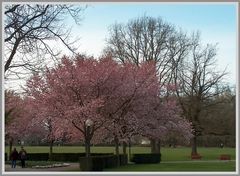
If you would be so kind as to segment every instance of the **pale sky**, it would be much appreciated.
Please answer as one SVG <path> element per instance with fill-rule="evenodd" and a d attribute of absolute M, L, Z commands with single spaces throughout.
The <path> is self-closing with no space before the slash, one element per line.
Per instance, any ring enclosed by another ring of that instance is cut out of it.
<path fill-rule="evenodd" d="M 166 21 L 173 24 L 178 28 L 180 28 L 189 33 L 199 30 L 201 34 L 202 43 L 211 43 L 213 44 L 218 43 L 218 47 L 217 58 L 220 71 L 221 70 L 227 67 L 227 70 L 230 76 L 226 77 L 226 81 L 235 84 L 236 80 L 237 41 L 237 9 L 235 4 L 228 3 L 211 3 L 213 4 L 193 3 L 92 3 L 86 10 L 84 14 L 84 18 L 81 26 L 73 26 L 73 33 L 81 37 L 79 52 L 85 52 L 85 53 L 96 57 L 100 55 L 102 50 L 106 44 L 106 39 L 108 36 L 108 27 L 116 22 L 119 23 L 126 23 L 130 20 L 145 15 L 155 17 L 161 17 Z"/>
<path fill-rule="evenodd" d="M 173 24 L 178 28 L 180 28 L 189 33 L 189 34 L 194 31 L 200 31 L 201 37 L 203 43 L 211 43 L 213 44 L 218 43 L 218 48 L 217 57 L 219 69 L 220 71 L 227 67 L 227 71 L 229 74 L 226 78 L 226 82 L 228 82 L 232 85 L 236 85 L 237 41 L 237 5 L 233 3 L 146 3 L 102 3 L 91 3 L 83 14 L 83 20 L 80 26 L 75 25 L 72 20 L 66 19 L 66 25 L 72 28 L 73 36 L 80 37 L 80 47 L 78 48 L 78 52 L 97 57 L 101 54 L 102 49 L 106 46 L 106 38 L 108 37 L 109 27 L 115 23 L 126 23 L 130 20 L 145 15 L 155 17 L 162 17 L 165 21 Z"/>

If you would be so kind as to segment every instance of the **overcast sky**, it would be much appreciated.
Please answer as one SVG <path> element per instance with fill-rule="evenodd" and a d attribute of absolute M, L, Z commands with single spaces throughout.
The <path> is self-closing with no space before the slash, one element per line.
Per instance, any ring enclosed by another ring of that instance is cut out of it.
<path fill-rule="evenodd" d="M 213 44 L 218 43 L 218 53 L 217 58 L 220 71 L 227 67 L 229 74 L 226 78 L 226 81 L 233 85 L 236 83 L 236 71 L 237 49 L 237 11 L 236 4 L 230 3 L 162 3 L 91 3 L 83 14 L 83 20 L 81 26 L 76 26 L 72 20 L 66 20 L 66 24 L 72 27 L 73 36 L 77 36 L 81 38 L 80 43 L 80 47 L 78 48 L 78 52 L 97 57 L 101 54 L 102 49 L 106 46 L 106 39 L 108 36 L 108 28 L 113 24 L 117 22 L 120 23 L 126 23 L 130 20 L 145 15 L 155 17 L 161 17 L 166 21 L 173 24 L 178 28 L 178 27 L 189 33 L 199 30 L 201 34 L 202 43 L 211 43 Z"/>

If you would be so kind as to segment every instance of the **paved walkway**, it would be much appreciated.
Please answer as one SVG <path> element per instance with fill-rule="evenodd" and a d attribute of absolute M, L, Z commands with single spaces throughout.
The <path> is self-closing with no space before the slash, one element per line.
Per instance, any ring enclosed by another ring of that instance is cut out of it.
<path fill-rule="evenodd" d="M 19 172 L 20 171 L 24 172 L 29 171 L 44 171 L 48 172 L 51 171 L 57 172 L 55 171 L 68 171 L 75 170 L 79 169 L 79 163 L 67 163 L 71 165 L 62 167 L 46 168 L 21 168 L 21 166 L 16 166 L 16 168 L 11 168 L 11 165 L 7 164 L 5 165 L 5 169 L 6 173 L 8 171 L 12 172 L 11 171 L 15 172 L 15 171 Z"/>

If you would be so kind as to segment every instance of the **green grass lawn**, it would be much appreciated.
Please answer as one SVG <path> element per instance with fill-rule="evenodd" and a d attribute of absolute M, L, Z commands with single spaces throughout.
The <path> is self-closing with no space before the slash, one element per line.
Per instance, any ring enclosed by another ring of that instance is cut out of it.
<path fill-rule="evenodd" d="M 235 161 L 219 161 L 219 156 L 222 154 L 230 154 L 232 160 L 235 160 L 235 148 L 205 148 L 199 147 L 198 152 L 202 157 L 201 162 L 197 162 L 193 161 L 191 162 L 190 154 L 191 152 L 191 148 L 183 147 L 177 148 L 161 148 L 162 162 L 158 164 L 129 164 L 129 165 L 111 169 L 105 171 L 235 171 Z M 83 146 L 53 146 L 53 152 L 58 153 L 77 153 L 86 152 Z M 49 152 L 49 147 L 45 146 L 25 146 L 26 151 L 30 153 L 45 153 Z M 96 153 L 114 153 L 114 147 L 91 147 L 91 152 Z M 137 153 L 150 153 L 150 147 L 132 147 L 132 154 Z M 19 146 L 16 146 L 17 150 L 21 150 Z M 6 152 L 8 152 L 8 147 L 6 147 Z M 212 160 L 217 160 L 213 163 Z M 187 160 L 189 162 L 183 162 Z"/>
<path fill-rule="evenodd" d="M 148 172 L 153 171 L 165 171 L 169 172 L 180 171 L 184 172 L 185 171 L 235 171 L 235 162 L 231 161 L 224 162 L 217 161 L 219 162 L 210 162 L 206 161 L 205 162 L 201 162 L 181 163 L 168 163 L 148 164 L 131 164 L 124 166 L 123 166 L 116 168 L 106 169 L 103 171 L 112 171 L 110 172 L 120 171 L 124 172 L 125 171 L 131 171 L 135 172 L 140 171 L 144 171 Z"/>

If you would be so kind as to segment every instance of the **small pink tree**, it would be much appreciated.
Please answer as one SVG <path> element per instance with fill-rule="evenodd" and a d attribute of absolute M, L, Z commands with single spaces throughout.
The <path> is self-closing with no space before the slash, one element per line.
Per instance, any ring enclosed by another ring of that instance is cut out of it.
<path fill-rule="evenodd" d="M 5 90 L 5 137 L 7 141 L 8 139 L 9 145 L 9 152 L 10 154 L 12 150 L 12 146 L 15 139 L 21 139 L 24 137 L 26 133 L 25 133 L 28 129 L 29 122 L 30 122 L 32 117 L 29 114 L 28 103 L 29 105 L 29 99 L 21 96 L 13 91 L 7 90 Z"/>

